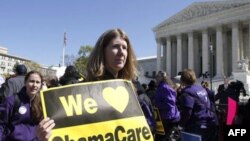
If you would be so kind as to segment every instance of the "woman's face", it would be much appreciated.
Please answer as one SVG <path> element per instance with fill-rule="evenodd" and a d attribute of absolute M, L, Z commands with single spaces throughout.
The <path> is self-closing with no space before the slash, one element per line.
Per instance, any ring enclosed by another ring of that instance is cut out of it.
<path fill-rule="evenodd" d="M 41 76 L 40 78 L 39 74 L 38 74 L 35 73 L 31 74 L 25 84 L 26 88 L 26 91 L 27 93 L 30 97 L 35 95 L 40 91 L 42 83 L 41 82 Z"/>
<path fill-rule="evenodd" d="M 117 37 L 112 40 L 111 41 L 105 48 L 105 68 L 110 71 L 113 75 L 117 76 L 118 72 L 125 66 L 127 58 L 127 51 L 128 47 L 127 46 L 127 42 L 123 39 L 121 37 Z"/>

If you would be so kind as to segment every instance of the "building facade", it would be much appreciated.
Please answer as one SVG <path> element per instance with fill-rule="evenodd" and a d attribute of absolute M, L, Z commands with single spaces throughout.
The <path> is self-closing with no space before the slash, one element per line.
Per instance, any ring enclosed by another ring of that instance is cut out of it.
<path fill-rule="evenodd" d="M 239 69 L 239 62 L 244 61 L 249 62 L 250 56 L 250 0 L 225 0 L 219 1 L 196 2 L 192 4 L 178 13 L 159 24 L 152 30 L 154 31 L 157 44 L 157 70 L 165 70 L 172 76 L 176 76 L 181 71 L 186 68 L 191 68 L 199 75 L 209 72 L 213 74 L 214 77 L 219 78 L 223 77 L 224 75 L 231 76 L 233 72 L 237 72 Z M 163 54 L 163 59 L 161 59 L 161 54 Z"/>
<path fill-rule="evenodd" d="M 0 72 L 1 76 L 3 74 L 14 74 L 13 69 L 14 65 L 18 63 L 19 64 L 23 64 L 28 61 L 29 62 L 31 61 L 29 60 L 24 58 L 11 55 L 8 54 L 8 49 L 3 47 L 0 47 Z"/>
<path fill-rule="evenodd" d="M 32 62 L 31 60 L 20 57 L 15 56 L 13 55 L 9 55 L 8 53 L 8 49 L 4 47 L 0 47 L 0 75 L 5 75 L 10 74 L 10 75 L 14 74 L 14 70 L 13 69 L 16 63 L 17 64 L 27 64 L 28 62 Z M 55 69 L 53 69 L 46 67 L 41 67 L 37 68 L 34 68 L 34 70 L 40 71 L 43 76 L 56 76 L 56 72 L 57 73 Z M 30 68 L 27 69 L 30 70 Z"/>
<path fill-rule="evenodd" d="M 138 58 L 137 60 L 138 64 L 138 68 L 140 76 L 144 76 L 150 78 L 155 78 L 156 73 L 157 61 L 157 57 L 155 56 L 149 56 L 151 57 Z"/>

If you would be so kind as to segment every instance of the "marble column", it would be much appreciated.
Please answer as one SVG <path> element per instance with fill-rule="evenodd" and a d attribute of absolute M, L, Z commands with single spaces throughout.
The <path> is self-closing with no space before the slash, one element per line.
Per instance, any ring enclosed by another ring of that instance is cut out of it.
<path fill-rule="evenodd" d="M 181 70 L 182 72 L 182 37 L 180 33 L 178 36 L 177 34 L 177 75 Z"/>
<path fill-rule="evenodd" d="M 248 24 L 248 32 L 249 30 L 248 35 L 248 41 L 247 52 L 247 56 L 250 62 L 250 21 Z M 249 65 L 249 67 L 250 67 L 250 66 Z"/>
<path fill-rule="evenodd" d="M 164 46 L 162 42 L 162 52 L 161 50 L 162 54 L 162 56 L 161 63 L 162 61 L 161 65 L 163 66 L 161 66 L 162 70 L 164 70 L 165 72 L 167 65 L 167 48 L 166 43 Z"/>
<path fill-rule="evenodd" d="M 201 54 L 203 53 L 199 51 L 199 42 L 198 35 L 197 37 L 194 33 L 193 36 L 194 34 L 193 38 L 194 36 L 193 41 L 193 43 L 194 47 L 193 45 L 194 51 L 194 70 L 196 74 L 197 77 L 201 72 L 201 68 L 202 70 L 201 66 L 202 68 L 201 63 L 202 63 L 201 61 L 200 54 Z"/>
<path fill-rule="evenodd" d="M 239 27 L 238 23 L 234 22 L 236 23 L 232 23 L 232 71 L 235 72 L 237 71 L 238 66 L 237 62 L 238 62 L 240 58 L 239 54 L 240 56 L 239 47 L 240 47 L 239 44 Z"/>
<path fill-rule="evenodd" d="M 161 70 L 161 43 L 158 39 L 157 41 L 157 72 L 156 73 Z"/>
<path fill-rule="evenodd" d="M 244 52 L 243 39 L 243 31 L 241 30 L 243 30 L 241 26 L 239 25 L 238 29 L 239 27 L 239 58 L 240 60 L 245 59 L 244 56 L 245 53 Z"/>
<path fill-rule="evenodd" d="M 223 67 L 224 69 L 223 64 L 223 44 L 222 40 L 223 42 L 222 31 L 222 26 L 217 26 L 216 29 L 216 76 L 214 76 L 219 78 L 224 76 Z"/>
<path fill-rule="evenodd" d="M 193 36 L 193 32 L 189 32 L 188 35 L 188 68 L 193 69 L 194 69 L 194 51 Z"/>
<path fill-rule="evenodd" d="M 223 64 L 224 76 L 226 76 L 230 75 L 231 69 L 231 64 L 230 66 L 231 62 L 229 61 L 227 61 L 231 59 L 231 50 L 229 48 L 230 43 L 228 43 L 227 34 L 227 32 L 222 32 L 223 44 L 223 62 L 224 62 Z"/>
<path fill-rule="evenodd" d="M 207 29 L 203 29 L 205 30 L 202 30 L 202 73 L 204 73 L 208 71 L 208 34 Z"/>
<path fill-rule="evenodd" d="M 167 37 L 166 46 L 167 54 L 166 52 L 167 56 L 167 65 L 165 66 L 167 66 L 166 70 L 169 75 L 171 75 L 171 60 L 172 62 L 171 57 L 171 38 L 169 37 Z"/>

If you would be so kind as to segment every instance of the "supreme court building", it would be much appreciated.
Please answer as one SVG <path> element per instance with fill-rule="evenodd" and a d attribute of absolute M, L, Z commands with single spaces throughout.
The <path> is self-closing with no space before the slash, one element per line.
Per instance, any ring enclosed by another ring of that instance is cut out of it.
<path fill-rule="evenodd" d="M 157 70 L 166 70 L 171 76 L 175 76 L 185 68 L 192 68 L 198 76 L 206 72 L 212 72 L 215 79 L 216 78 L 221 78 L 225 75 L 228 76 L 232 76 L 232 73 L 239 71 L 239 61 L 245 61 L 248 69 L 250 54 L 250 0 L 223 0 L 217 1 L 195 2 L 178 13 L 167 19 L 152 29 L 154 30 L 157 46 Z M 164 59 L 161 59 L 162 55 Z"/>

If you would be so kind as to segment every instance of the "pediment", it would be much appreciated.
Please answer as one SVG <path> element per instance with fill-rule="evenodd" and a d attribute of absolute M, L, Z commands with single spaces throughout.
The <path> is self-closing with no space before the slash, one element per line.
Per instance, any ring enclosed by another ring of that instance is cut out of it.
<path fill-rule="evenodd" d="M 163 26 L 166 26 L 182 22 L 194 19 L 195 18 L 205 16 L 216 13 L 221 12 L 226 10 L 240 7 L 246 5 L 250 4 L 250 0 L 225 0 L 221 1 L 214 1 L 200 2 L 196 2 L 192 4 L 178 13 L 169 18 L 156 27 L 156 28 L 158 27 L 159 28 Z"/>

